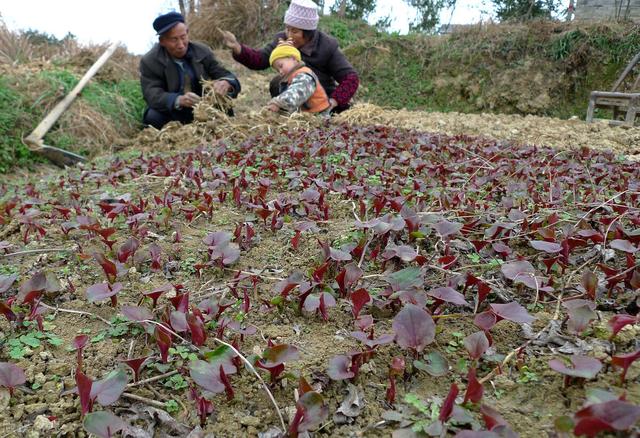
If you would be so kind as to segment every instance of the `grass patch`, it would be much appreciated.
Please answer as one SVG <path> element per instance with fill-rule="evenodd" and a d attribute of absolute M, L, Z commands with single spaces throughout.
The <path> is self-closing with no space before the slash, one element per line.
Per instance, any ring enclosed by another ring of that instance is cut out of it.
<path fill-rule="evenodd" d="M 117 82 L 101 82 L 94 79 L 83 90 L 81 94 L 46 136 L 44 143 L 86 155 L 94 154 L 106 147 L 110 147 L 116 137 L 126 135 L 133 135 L 140 127 L 140 123 L 145 105 L 138 79 L 124 79 Z M 78 83 L 80 76 L 65 69 L 41 70 L 35 74 L 19 71 L 0 77 L 0 173 L 6 173 L 15 166 L 26 167 L 43 160 L 31 152 L 22 143 L 21 139 L 29 134 L 52 107 Z"/>
<path fill-rule="evenodd" d="M 385 107 L 415 109 L 433 111 L 485 112 L 527 114 L 567 118 L 576 115 L 584 118 L 590 92 L 594 90 L 609 90 L 630 59 L 640 50 L 640 28 L 625 23 L 584 24 L 549 22 L 535 22 L 530 24 L 477 26 L 447 36 L 395 35 L 382 34 L 364 39 L 358 39 L 345 49 L 345 54 L 360 73 L 362 86 L 357 97 Z"/>

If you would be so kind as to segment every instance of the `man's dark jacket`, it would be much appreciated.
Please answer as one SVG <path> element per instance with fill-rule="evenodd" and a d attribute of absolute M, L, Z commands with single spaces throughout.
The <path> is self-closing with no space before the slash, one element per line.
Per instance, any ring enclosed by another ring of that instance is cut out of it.
<path fill-rule="evenodd" d="M 182 92 L 183 88 L 183 77 L 179 71 L 179 67 L 168 53 L 160 44 L 156 43 L 152 49 L 143 56 L 140 63 L 141 85 L 144 98 L 150 108 L 163 112 L 171 112 L 174 108 L 175 101 Z M 188 52 L 182 60 L 190 63 L 196 75 L 199 80 L 226 80 L 232 85 L 233 91 L 229 95 L 235 98 L 240 91 L 240 83 L 234 75 L 219 64 L 210 48 L 202 43 L 190 42 Z M 200 95 L 201 91 L 199 86 L 197 90 Z"/>

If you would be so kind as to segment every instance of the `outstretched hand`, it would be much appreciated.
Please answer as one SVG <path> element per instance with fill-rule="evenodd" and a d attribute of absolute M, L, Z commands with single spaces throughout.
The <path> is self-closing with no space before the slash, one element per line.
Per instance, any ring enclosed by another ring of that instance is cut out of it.
<path fill-rule="evenodd" d="M 289 46 L 294 46 L 292 37 L 285 40 L 286 39 L 279 38 L 278 41 L 278 46 L 284 45 Z"/>
<path fill-rule="evenodd" d="M 262 111 L 266 111 L 276 113 L 280 111 L 280 107 L 273 103 L 268 103 L 264 108 L 263 106 Z"/>
<path fill-rule="evenodd" d="M 217 28 L 218 32 L 222 35 L 224 45 L 231 49 L 236 54 L 240 54 L 241 50 L 241 44 L 237 41 L 236 37 L 232 32 L 224 30 Z"/>

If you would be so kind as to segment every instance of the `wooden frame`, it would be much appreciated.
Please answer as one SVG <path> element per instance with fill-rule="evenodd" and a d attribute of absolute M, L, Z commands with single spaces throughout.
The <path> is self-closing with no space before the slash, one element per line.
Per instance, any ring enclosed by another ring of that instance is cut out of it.
<path fill-rule="evenodd" d="M 592 91 L 590 97 L 588 107 L 586 121 L 589 123 L 594 121 L 594 110 L 597 108 L 605 108 L 613 110 L 613 120 L 608 121 L 610 125 L 620 125 L 630 127 L 634 126 L 636 118 L 640 113 L 640 91 L 637 91 L 640 84 L 640 73 L 630 88 L 631 92 L 626 92 L 621 90 L 622 85 L 629 75 L 640 61 L 640 52 L 631 61 L 614 84 L 611 91 Z M 625 114 L 624 120 L 618 120 L 618 116 Z"/>

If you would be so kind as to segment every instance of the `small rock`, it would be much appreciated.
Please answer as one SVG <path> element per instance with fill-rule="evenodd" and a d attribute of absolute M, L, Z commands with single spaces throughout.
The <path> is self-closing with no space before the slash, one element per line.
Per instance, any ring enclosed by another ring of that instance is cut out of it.
<path fill-rule="evenodd" d="M 48 408 L 48 404 L 44 403 L 33 403 L 35 404 L 30 404 L 25 407 L 25 411 L 29 414 L 39 414 L 45 412 Z"/>
<path fill-rule="evenodd" d="M 40 385 L 41 387 L 45 383 L 47 379 L 45 375 L 44 374 L 40 372 L 35 375 L 34 378 L 33 382 Z"/>
<path fill-rule="evenodd" d="M 45 415 L 39 415 L 35 418 L 33 426 L 33 431 L 41 432 L 45 432 L 53 430 L 56 426 L 56 424 L 48 419 Z"/>
<path fill-rule="evenodd" d="M 69 364 L 59 361 L 54 361 L 49 363 L 48 362 L 47 370 L 49 373 L 54 374 L 60 376 L 66 376 L 70 374 L 71 368 Z"/>
<path fill-rule="evenodd" d="M 24 414 L 25 409 L 25 405 L 23 404 L 19 404 L 13 407 L 13 415 L 14 419 L 18 420 L 21 419 Z"/>
<path fill-rule="evenodd" d="M 9 391 L 6 389 L 2 388 L 1 390 L 0 388 L 0 411 L 3 411 L 9 407 L 10 398 Z"/>
<path fill-rule="evenodd" d="M 47 361 L 52 358 L 52 354 L 48 351 L 43 351 L 39 353 L 40 358 L 44 361 Z"/>
<path fill-rule="evenodd" d="M 248 426 L 255 427 L 259 426 L 261 424 L 261 420 L 259 418 L 251 416 L 245 416 L 240 419 L 240 423 L 244 426 Z"/>

